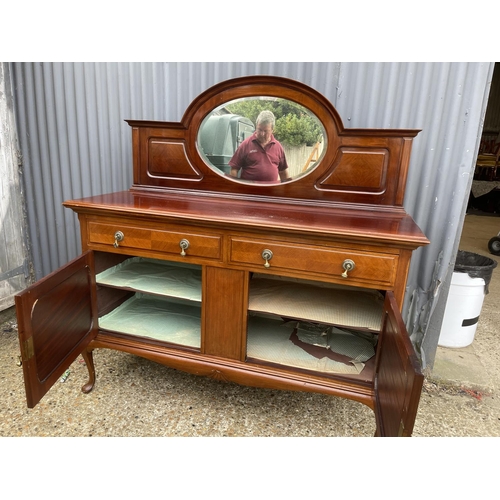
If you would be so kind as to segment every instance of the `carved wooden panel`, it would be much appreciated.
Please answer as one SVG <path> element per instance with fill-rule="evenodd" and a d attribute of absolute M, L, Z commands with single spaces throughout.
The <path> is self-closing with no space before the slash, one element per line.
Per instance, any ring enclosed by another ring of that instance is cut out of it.
<path fill-rule="evenodd" d="M 320 189 L 362 190 L 377 193 L 382 193 L 386 190 L 386 185 L 389 151 L 386 149 L 375 149 L 355 147 L 340 148 L 337 159 L 333 165 L 329 175 L 319 183 Z"/>
<path fill-rule="evenodd" d="M 183 179 L 199 179 L 202 177 L 197 169 L 191 163 L 188 159 L 184 142 L 176 142 L 167 140 L 151 138 L 149 142 L 148 161 L 148 173 L 152 176 L 160 176 L 166 179 L 178 178 Z"/>

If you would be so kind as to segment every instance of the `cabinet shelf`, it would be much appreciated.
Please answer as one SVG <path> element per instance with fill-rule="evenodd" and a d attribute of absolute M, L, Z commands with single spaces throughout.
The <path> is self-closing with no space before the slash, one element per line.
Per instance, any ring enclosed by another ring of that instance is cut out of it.
<path fill-rule="evenodd" d="M 174 297 L 196 302 L 201 302 L 201 268 L 198 266 L 138 257 L 128 259 L 121 263 L 100 273 L 95 277 L 98 285 L 107 286 L 169 297 Z"/>
<path fill-rule="evenodd" d="M 197 305 L 185 304 L 154 296 L 137 293 L 111 312 L 99 319 L 99 327 L 109 331 L 134 335 L 186 346 L 199 348 L 201 336 L 201 308 Z"/>
<path fill-rule="evenodd" d="M 352 289 L 348 287 L 322 286 L 308 282 L 292 281 L 277 279 L 253 278 L 250 283 L 249 311 L 274 314 L 278 316 L 328 324 L 378 333 L 381 328 L 384 298 L 382 294 L 375 290 L 361 289 Z"/>
<path fill-rule="evenodd" d="M 366 364 L 375 354 L 374 343 L 352 333 L 335 329 L 330 333 L 328 345 L 321 347 L 312 343 L 310 339 L 304 340 L 301 334 L 308 332 L 301 331 L 302 327 L 301 322 L 291 321 L 285 322 L 277 318 L 250 315 L 248 322 L 247 357 L 256 360 L 269 362 L 323 373 L 351 375 L 357 375 L 362 372 Z M 320 335 L 317 340 L 321 340 Z"/>

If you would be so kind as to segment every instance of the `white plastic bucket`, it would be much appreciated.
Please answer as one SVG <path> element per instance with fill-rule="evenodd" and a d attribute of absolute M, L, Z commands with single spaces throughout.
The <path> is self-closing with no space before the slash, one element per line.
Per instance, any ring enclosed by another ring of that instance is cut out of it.
<path fill-rule="evenodd" d="M 457 272 L 453 272 L 449 293 L 446 304 L 444 316 L 438 343 L 439 346 L 456 348 L 468 346 L 473 342 L 476 330 L 485 295 L 485 280 L 482 278 L 471 278 L 467 273 Z"/>

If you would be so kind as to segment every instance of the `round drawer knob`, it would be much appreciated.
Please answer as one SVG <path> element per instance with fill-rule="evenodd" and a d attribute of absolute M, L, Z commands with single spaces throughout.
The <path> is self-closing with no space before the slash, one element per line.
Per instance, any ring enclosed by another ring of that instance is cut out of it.
<path fill-rule="evenodd" d="M 188 240 L 186 239 L 182 239 L 179 244 L 181 251 L 180 255 L 183 256 L 187 255 L 186 254 L 186 250 L 189 248 L 190 244 Z"/>
<path fill-rule="evenodd" d="M 348 272 L 352 271 L 355 267 L 355 264 L 353 260 L 349 259 L 345 259 L 342 265 L 342 267 L 344 270 L 344 272 L 340 275 L 344 278 L 347 278 L 348 276 Z"/>
<path fill-rule="evenodd" d="M 116 248 L 120 247 L 119 246 L 119 242 L 123 241 L 124 237 L 124 233 L 121 231 L 117 231 L 114 236 L 115 240 L 113 246 Z"/>
<path fill-rule="evenodd" d="M 273 256 L 273 252 L 271 250 L 267 249 L 264 249 L 261 255 L 262 257 L 265 261 L 264 266 L 265 268 L 269 268 L 270 267 L 269 260 L 271 260 Z"/>

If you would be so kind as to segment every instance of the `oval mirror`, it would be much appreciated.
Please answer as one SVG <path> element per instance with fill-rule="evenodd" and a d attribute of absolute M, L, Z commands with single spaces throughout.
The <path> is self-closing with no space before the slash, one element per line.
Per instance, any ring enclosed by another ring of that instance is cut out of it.
<path fill-rule="evenodd" d="M 295 180 L 305 175 L 317 166 L 321 160 L 326 149 L 326 132 L 320 120 L 310 110 L 291 100 L 268 96 L 255 96 L 232 100 L 217 107 L 204 118 L 198 131 L 197 146 L 200 155 L 212 170 L 237 182 L 273 184 Z"/>

